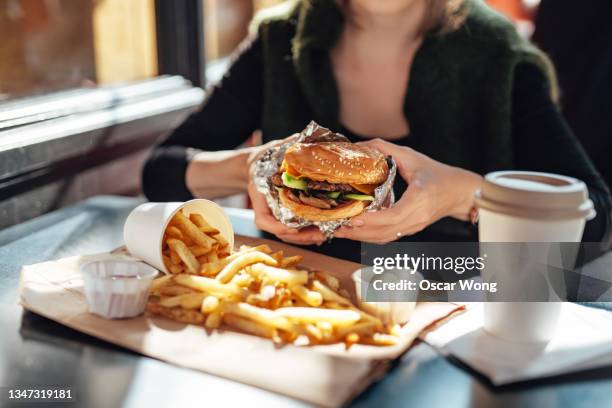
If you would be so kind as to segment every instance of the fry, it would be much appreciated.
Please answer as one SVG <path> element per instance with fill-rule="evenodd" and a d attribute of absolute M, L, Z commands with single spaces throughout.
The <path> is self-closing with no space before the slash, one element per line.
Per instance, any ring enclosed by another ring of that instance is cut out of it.
<path fill-rule="evenodd" d="M 345 349 L 347 350 L 353 345 L 359 342 L 360 338 L 359 334 L 353 332 L 347 335 L 346 334 L 344 341 L 345 345 Z"/>
<path fill-rule="evenodd" d="M 321 294 L 324 300 L 336 302 L 343 305 L 352 305 L 350 300 L 341 296 L 331 289 L 319 281 L 316 280 L 312 282 L 312 288 Z"/>
<path fill-rule="evenodd" d="M 218 328 L 221 324 L 222 320 L 222 315 L 218 312 L 212 312 L 214 313 L 210 313 L 206 319 L 205 323 L 205 327 L 209 329 L 214 329 Z"/>
<path fill-rule="evenodd" d="M 276 260 L 279 265 L 280 265 L 281 261 L 282 261 L 284 252 L 281 250 L 278 251 L 271 254 L 269 255 Z"/>
<path fill-rule="evenodd" d="M 232 259 L 239 256 L 244 253 L 257 251 L 258 252 L 262 252 L 266 254 L 271 254 L 272 252 L 271 248 L 267 244 L 264 244 L 253 247 L 245 246 L 246 245 L 241 246 L 238 251 L 234 254 L 230 255 L 230 257 L 234 257 Z"/>
<path fill-rule="evenodd" d="M 168 267 L 170 273 L 173 274 L 180 274 L 184 272 L 184 269 L 182 265 L 175 265 L 171 263 L 170 264 Z"/>
<path fill-rule="evenodd" d="M 365 312 L 355 306 L 351 304 L 342 304 L 342 305 L 337 302 L 329 301 L 325 301 L 324 304 L 328 307 L 334 309 L 347 310 L 352 310 L 358 312 L 361 316 L 363 320 L 371 321 L 375 323 L 376 327 L 376 330 L 383 330 L 384 326 L 380 319 Z"/>
<path fill-rule="evenodd" d="M 171 283 L 171 279 L 172 279 L 171 275 L 165 275 L 160 277 L 153 280 L 150 286 L 149 290 L 152 292 L 156 291 L 165 286 Z"/>
<path fill-rule="evenodd" d="M 210 252 L 210 248 L 206 248 L 202 246 L 195 245 L 189 247 L 190 252 L 196 257 L 199 257 L 206 254 Z"/>
<path fill-rule="evenodd" d="M 285 317 L 289 319 L 305 323 L 315 323 L 319 321 L 326 321 L 336 326 L 343 326 L 350 325 L 358 321 L 361 317 L 359 313 L 355 311 L 346 309 L 344 310 L 338 310 L 321 308 L 303 307 L 286 307 L 275 310 L 276 315 Z"/>
<path fill-rule="evenodd" d="M 188 287 L 207 293 L 220 293 L 234 295 L 240 298 L 246 296 L 242 289 L 230 284 L 222 284 L 214 279 L 199 276 L 184 274 L 173 276 L 174 281 L 179 284 Z"/>
<path fill-rule="evenodd" d="M 178 308 L 166 308 L 154 303 L 149 303 L 147 306 L 147 310 L 152 314 L 161 316 L 184 323 L 189 324 L 202 324 L 205 319 L 204 315 L 198 311 L 190 310 L 186 310 Z"/>
<path fill-rule="evenodd" d="M 213 239 L 214 239 L 219 243 L 219 247 L 225 247 L 229 245 L 228 241 L 218 232 L 219 233 L 213 234 L 212 235 Z"/>
<path fill-rule="evenodd" d="M 350 333 L 354 333 L 358 334 L 362 336 L 369 335 L 373 334 L 376 329 L 376 323 L 373 321 L 366 321 L 364 322 L 359 322 L 352 326 L 348 327 L 340 327 L 336 329 L 336 333 L 339 337 L 343 338 L 350 334 Z"/>
<path fill-rule="evenodd" d="M 213 312 L 219 308 L 220 303 L 218 298 L 214 296 L 210 295 L 209 295 L 205 297 L 201 303 L 201 312 L 204 313 L 208 313 L 206 314 Z"/>
<path fill-rule="evenodd" d="M 399 339 L 393 335 L 381 333 L 376 333 L 370 337 L 364 337 L 361 341 L 362 343 L 371 345 L 382 346 L 389 346 L 396 345 Z"/>
<path fill-rule="evenodd" d="M 318 270 L 315 274 L 316 278 L 321 281 L 330 288 L 335 291 L 338 291 L 340 287 L 340 283 L 338 279 L 336 277 L 329 274 L 325 272 L 319 271 Z"/>
<path fill-rule="evenodd" d="M 235 275 L 230 282 L 240 287 L 248 287 L 253 280 L 253 277 L 248 274 L 244 273 L 242 273 Z"/>
<path fill-rule="evenodd" d="M 254 322 L 242 317 L 229 314 L 225 314 L 223 318 L 224 323 L 231 327 L 239 330 L 246 333 L 262 337 L 271 339 L 277 336 L 277 331 L 272 327 L 265 325 L 258 324 Z"/>
<path fill-rule="evenodd" d="M 178 307 L 180 304 L 181 297 L 184 295 L 177 295 L 179 296 L 175 296 L 164 298 L 159 301 L 159 305 L 163 307 L 168 308 Z"/>
<path fill-rule="evenodd" d="M 215 241 L 214 239 L 208 236 L 204 233 L 192 222 L 181 212 L 177 212 L 173 218 L 173 222 L 176 226 L 182 233 L 186 237 L 193 241 L 197 245 L 207 248 L 211 248 Z"/>
<path fill-rule="evenodd" d="M 248 252 L 234 259 L 228 264 L 223 269 L 215 278 L 220 282 L 225 283 L 231 280 L 234 275 L 241 269 L 249 265 L 261 262 L 271 265 L 275 265 L 278 263 L 273 258 L 266 254 L 257 251 L 255 252 Z"/>
<path fill-rule="evenodd" d="M 318 292 L 309 290 L 305 287 L 301 285 L 296 285 L 291 287 L 290 286 L 290 290 L 298 297 L 303 300 L 306 304 L 310 306 L 317 307 L 321 306 L 323 302 L 323 296 Z"/>
<path fill-rule="evenodd" d="M 304 327 L 306 332 L 309 336 L 310 337 L 316 339 L 317 341 L 321 341 L 323 339 L 323 335 L 320 329 L 313 324 L 306 324 Z"/>
<path fill-rule="evenodd" d="M 288 268 L 296 265 L 300 263 L 303 259 L 304 258 L 300 255 L 296 255 L 294 256 L 286 257 L 282 259 L 279 263 L 280 267 L 284 268 Z"/>
<path fill-rule="evenodd" d="M 189 217 L 190 221 L 194 223 L 202 232 L 213 235 L 214 234 L 219 233 L 219 231 L 210 225 L 201 214 L 193 213 L 189 215 Z"/>
<path fill-rule="evenodd" d="M 204 299 L 207 295 L 203 293 L 191 293 L 193 294 L 184 295 L 180 302 L 180 306 L 184 309 L 200 309 Z"/>
<path fill-rule="evenodd" d="M 215 276 L 229 263 L 228 258 L 224 259 L 202 265 L 199 274 L 210 277 Z"/>
<path fill-rule="evenodd" d="M 170 238 L 167 242 L 172 251 L 176 252 L 176 253 L 180 259 L 191 273 L 197 273 L 199 269 L 199 264 L 197 260 L 189 250 L 183 241 L 177 240 L 179 239 Z"/>
<path fill-rule="evenodd" d="M 178 239 L 183 240 L 184 240 L 184 237 L 180 229 L 175 226 L 168 226 L 166 230 L 166 233 L 169 237 Z"/>
<path fill-rule="evenodd" d="M 177 253 L 175 251 L 171 250 L 170 251 L 170 259 L 173 265 L 180 265 L 181 263 L 181 259 Z"/>
<path fill-rule="evenodd" d="M 156 293 L 162 296 L 174 296 L 186 294 L 190 293 L 194 293 L 193 289 L 178 285 L 174 285 L 170 284 L 172 285 L 165 286 L 157 290 Z"/>
<path fill-rule="evenodd" d="M 244 302 L 236 303 L 223 301 L 221 305 L 222 312 L 240 316 L 259 323 L 289 331 L 293 331 L 293 325 L 284 317 L 280 316 L 271 310 L 254 306 Z"/>
<path fill-rule="evenodd" d="M 219 259 L 217 254 L 213 249 L 208 255 L 208 262 L 217 262 Z"/>
<path fill-rule="evenodd" d="M 329 342 L 333 341 L 333 333 L 334 329 L 332 325 L 328 322 L 324 321 L 326 322 L 319 322 L 315 323 L 316 326 L 320 331 L 322 335 L 324 341 Z"/>
<path fill-rule="evenodd" d="M 256 277 L 262 274 L 266 276 L 271 282 L 283 282 L 290 286 L 306 284 L 308 280 L 308 274 L 306 271 L 298 270 L 288 270 L 277 268 L 262 264 L 255 264 L 249 269 Z"/>

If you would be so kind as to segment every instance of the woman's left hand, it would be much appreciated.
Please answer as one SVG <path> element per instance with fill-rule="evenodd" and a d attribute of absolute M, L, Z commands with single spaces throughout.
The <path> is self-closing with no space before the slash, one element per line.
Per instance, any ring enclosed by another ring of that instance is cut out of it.
<path fill-rule="evenodd" d="M 350 226 L 342 227 L 335 232 L 333 236 L 374 243 L 385 243 L 393 241 L 403 236 L 415 234 L 440 219 L 449 216 L 467 221 L 474 202 L 474 193 L 481 185 L 483 177 L 470 171 L 440 163 L 410 148 L 401 146 L 379 139 L 362 143 L 393 157 L 396 163 L 399 174 L 409 186 L 400 199 L 390 208 L 362 214 L 352 219 Z"/>

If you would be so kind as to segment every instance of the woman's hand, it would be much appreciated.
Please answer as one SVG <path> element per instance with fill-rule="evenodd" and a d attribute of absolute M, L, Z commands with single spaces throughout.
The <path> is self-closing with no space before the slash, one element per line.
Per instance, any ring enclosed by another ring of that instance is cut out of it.
<path fill-rule="evenodd" d="M 273 234 L 283 241 L 293 244 L 304 245 L 310 245 L 314 244 L 319 245 L 324 242 L 326 238 L 316 227 L 312 227 L 300 229 L 290 228 L 286 226 L 276 219 L 269 208 L 264 195 L 257 190 L 252 180 L 253 169 L 253 165 L 260 156 L 268 149 L 276 146 L 299 136 L 295 134 L 285 139 L 272 141 L 264 145 L 254 148 L 247 161 L 247 167 L 249 170 L 249 176 L 248 193 L 251 201 L 255 216 L 255 224 L 259 229 Z"/>
<path fill-rule="evenodd" d="M 342 227 L 334 233 L 335 237 L 378 243 L 386 243 L 396 240 L 402 236 L 415 234 L 440 219 L 449 216 L 464 220 L 469 220 L 469 214 L 473 206 L 475 191 L 481 186 L 482 176 L 463 169 L 443 164 L 432 159 L 407 147 L 403 147 L 380 139 L 375 139 L 364 144 L 394 158 L 400 176 L 405 179 L 408 187 L 400 199 L 390 208 L 363 214 L 351 219 L 351 226 Z"/>
<path fill-rule="evenodd" d="M 251 200 L 255 216 L 255 224 L 259 229 L 273 234 L 283 241 L 293 244 L 304 245 L 319 245 L 325 241 L 325 237 L 317 227 L 310 227 L 301 229 L 289 228 L 276 219 L 269 208 L 264 195 L 257 190 L 252 180 L 248 187 L 248 193 Z"/>

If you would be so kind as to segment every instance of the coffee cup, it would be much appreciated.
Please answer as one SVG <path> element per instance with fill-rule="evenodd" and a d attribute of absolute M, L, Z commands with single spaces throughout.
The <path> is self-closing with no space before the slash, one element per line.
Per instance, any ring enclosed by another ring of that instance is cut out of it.
<path fill-rule="evenodd" d="M 481 243 L 481 256 L 486 256 L 487 249 L 495 253 L 494 266 L 485 267 L 482 272 L 483 281 L 496 282 L 506 297 L 489 296 L 484 305 L 484 329 L 491 334 L 506 340 L 522 342 L 546 342 L 553 337 L 560 313 L 562 299 L 559 295 L 559 287 L 553 287 L 549 281 L 551 264 L 563 264 L 563 254 L 559 253 L 560 243 L 580 242 L 586 221 L 595 217 L 595 212 L 585 183 L 573 178 L 554 174 L 522 171 L 500 171 L 486 175 L 482 188 L 476 194 L 476 204 L 479 214 L 479 239 Z M 534 288 L 538 288 L 536 295 L 530 299 L 525 294 L 534 292 Z M 509 295 L 511 302 L 499 301 L 508 299 Z M 505 243 L 520 243 L 519 246 Z"/>

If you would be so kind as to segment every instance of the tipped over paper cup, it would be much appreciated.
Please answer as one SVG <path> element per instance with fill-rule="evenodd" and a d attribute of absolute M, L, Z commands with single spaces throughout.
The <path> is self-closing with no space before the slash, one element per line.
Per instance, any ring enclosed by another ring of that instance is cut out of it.
<path fill-rule="evenodd" d="M 201 214 L 208 223 L 217 230 L 229 244 L 229 248 L 233 248 L 234 242 L 234 235 L 232 226 L 230 221 L 220 206 L 210 200 L 202 199 L 195 199 L 186 202 L 148 203 L 142 204 L 134 209 L 129 215 L 124 226 L 124 240 L 127 248 L 131 255 L 144 261 L 162 272 L 169 273 L 162 256 L 162 247 L 164 235 L 170 221 L 178 211 L 182 210 L 188 217 L 191 213 Z"/>

